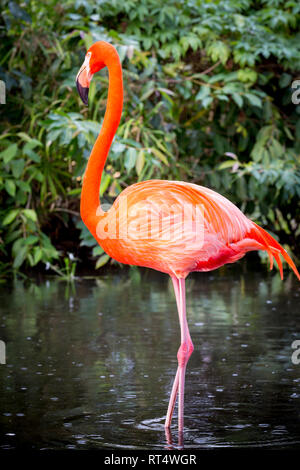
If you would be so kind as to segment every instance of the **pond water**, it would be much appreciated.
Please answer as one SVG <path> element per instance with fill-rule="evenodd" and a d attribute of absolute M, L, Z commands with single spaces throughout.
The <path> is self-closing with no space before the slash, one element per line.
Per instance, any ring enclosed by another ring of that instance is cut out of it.
<path fill-rule="evenodd" d="M 169 437 L 165 435 L 164 422 L 171 388 L 177 366 L 177 350 L 181 341 L 175 299 L 171 283 L 167 276 L 150 270 L 126 269 L 93 278 L 83 277 L 70 283 L 54 278 L 41 278 L 30 282 L 18 281 L 0 286 L 0 339 L 6 343 L 6 364 L 0 364 L 0 449 L 26 448 L 45 449 L 163 449 L 178 445 L 176 408 Z M 278 273 L 269 273 L 266 269 L 249 267 L 243 262 L 209 273 L 197 273 L 187 278 L 187 308 L 188 320 L 195 349 L 187 366 L 186 377 L 184 447 L 194 449 L 226 447 L 300 448 L 300 366 L 292 357 L 292 343 L 300 337 L 299 307 L 300 285 L 292 273 L 286 273 L 282 283 Z"/>

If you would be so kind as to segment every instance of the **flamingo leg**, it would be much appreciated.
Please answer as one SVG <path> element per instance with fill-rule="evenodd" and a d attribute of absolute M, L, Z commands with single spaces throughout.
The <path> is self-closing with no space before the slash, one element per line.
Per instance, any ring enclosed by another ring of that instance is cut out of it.
<path fill-rule="evenodd" d="M 179 317 L 181 336 L 181 344 L 177 354 L 178 366 L 172 389 L 165 423 L 165 427 L 169 429 L 171 422 L 177 396 L 178 393 L 178 426 L 179 432 L 183 432 L 183 427 L 184 419 L 183 421 L 184 409 L 184 394 L 185 378 L 186 366 L 190 356 L 192 354 L 194 347 L 190 335 L 186 315 L 185 284 L 185 279 L 179 279 L 175 277 L 172 277 Z"/>

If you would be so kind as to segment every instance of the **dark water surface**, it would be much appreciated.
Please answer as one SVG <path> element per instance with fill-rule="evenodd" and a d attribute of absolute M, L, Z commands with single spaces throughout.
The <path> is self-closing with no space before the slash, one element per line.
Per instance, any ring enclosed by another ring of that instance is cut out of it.
<path fill-rule="evenodd" d="M 177 365 L 176 355 L 180 340 L 178 320 L 174 294 L 167 276 L 153 271 L 125 270 L 117 274 L 110 274 L 94 279 L 82 278 L 69 284 L 56 278 L 50 278 L 28 283 L 22 281 L 0 286 L 0 339 L 6 342 L 6 364 L 0 364 L 0 448 L 74 449 L 164 449 L 166 445 L 164 422 L 172 383 Z M 195 348 L 187 367 L 184 448 L 239 447 L 300 448 L 300 365 L 292 362 L 292 342 L 300 338 L 299 306 L 300 288 L 295 277 L 287 272 L 283 283 L 278 275 L 263 271 L 247 270 L 242 263 L 237 267 L 231 267 L 211 273 L 196 274 L 187 278 L 187 311 L 191 334 Z M 171 431 L 175 446 L 178 440 L 176 408 Z"/>

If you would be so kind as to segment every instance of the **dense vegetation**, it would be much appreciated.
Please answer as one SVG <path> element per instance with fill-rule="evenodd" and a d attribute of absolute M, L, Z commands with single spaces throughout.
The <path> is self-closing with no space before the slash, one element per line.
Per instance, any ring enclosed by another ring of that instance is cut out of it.
<path fill-rule="evenodd" d="M 228 197 L 250 217 L 276 235 L 298 255 L 297 244 L 300 234 L 299 216 L 300 176 L 300 94 L 295 82 L 300 72 L 300 5 L 298 1 L 266 0 L 164 0 L 69 0 L 59 3 L 53 0 L 19 2 L 2 0 L 0 27 L 0 78 L 6 83 L 6 105 L 1 105 L 0 132 L 0 260 L 2 277 L 34 267 L 49 267 L 62 275 L 74 273 L 76 258 L 91 259 L 98 268 L 109 261 L 81 223 L 79 212 L 81 179 L 91 147 L 99 130 L 105 107 L 107 92 L 107 71 L 101 71 L 91 84 L 88 109 L 81 103 L 75 88 L 75 78 L 87 48 L 95 41 L 101 39 L 110 41 L 117 46 L 124 69 L 125 99 L 123 116 L 101 184 L 101 196 L 111 201 L 127 185 L 139 180 L 154 178 L 182 179 L 211 187 Z"/>

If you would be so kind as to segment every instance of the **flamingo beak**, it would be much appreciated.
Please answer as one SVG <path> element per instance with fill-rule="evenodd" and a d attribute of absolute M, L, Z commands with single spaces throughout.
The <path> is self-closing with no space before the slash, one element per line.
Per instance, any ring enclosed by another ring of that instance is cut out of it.
<path fill-rule="evenodd" d="M 88 53 L 85 58 L 84 62 L 81 67 L 76 77 L 76 86 L 79 94 L 82 100 L 85 105 L 88 105 L 88 99 L 89 85 L 92 78 L 92 74 L 90 72 L 90 68 L 89 64 L 90 58 L 90 53 Z"/>

